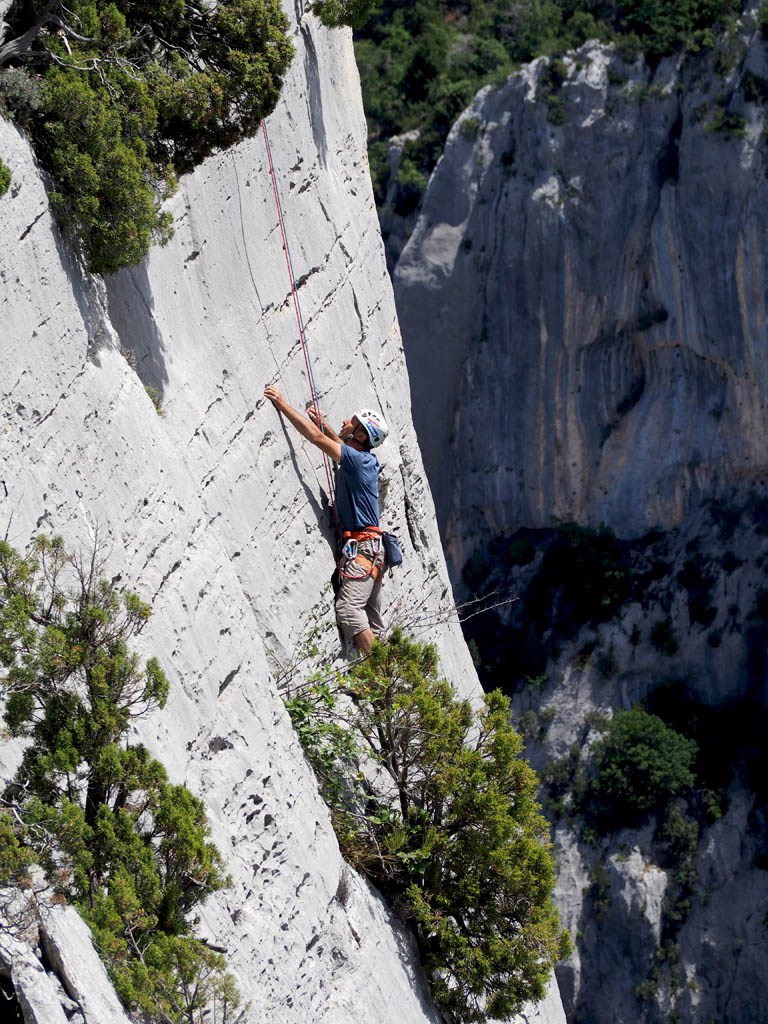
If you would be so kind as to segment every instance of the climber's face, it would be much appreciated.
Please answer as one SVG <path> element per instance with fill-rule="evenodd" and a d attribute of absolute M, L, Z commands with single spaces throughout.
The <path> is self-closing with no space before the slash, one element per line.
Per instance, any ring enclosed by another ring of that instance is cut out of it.
<path fill-rule="evenodd" d="M 351 419 L 343 421 L 341 435 L 342 439 L 348 444 L 354 442 L 362 448 L 367 448 L 368 436 L 366 429 L 359 421 L 356 415 L 351 418 Z"/>
<path fill-rule="evenodd" d="M 356 440 L 360 444 L 364 446 L 367 444 L 368 438 L 368 434 L 366 428 L 361 424 L 356 416 L 353 416 L 351 423 L 352 423 L 352 432 L 350 436 Z"/>

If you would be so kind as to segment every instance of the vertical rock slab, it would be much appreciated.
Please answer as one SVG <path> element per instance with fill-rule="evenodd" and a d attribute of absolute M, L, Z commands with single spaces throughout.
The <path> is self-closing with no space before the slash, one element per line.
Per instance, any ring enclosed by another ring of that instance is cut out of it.
<path fill-rule="evenodd" d="M 0 892 L 0 975 L 10 980 L 25 1024 L 64 1024 L 69 1020 L 76 1022 L 98 1021 L 102 1024 L 131 1024 L 113 988 L 104 965 L 94 947 L 90 931 L 73 908 L 46 906 L 43 884 L 38 891 L 3 888 Z M 6 994 L 1 993 L 0 1004 L 4 1009 L 2 1019 L 18 1019 L 7 1017 L 10 1008 L 6 1003 Z"/>
<path fill-rule="evenodd" d="M 90 931 L 73 907 L 55 907 L 41 916 L 40 940 L 47 959 L 55 973 L 61 981 L 66 993 L 74 1002 L 86 1021 L 93 1020 L 110 1024 L 129 1024 L 129 1020 L 109 980 L 106 970 L 93 945 Z"/>
<path fill-rule="evenodd" d="M 66 1024 L 67 1018 L 62 1007 L 55 984 L 29 950 L 22 947 L 15 952 L 10 976 L 26 1024 Z M 113 1024 L 107 1017 L 104 1024 Z"/>

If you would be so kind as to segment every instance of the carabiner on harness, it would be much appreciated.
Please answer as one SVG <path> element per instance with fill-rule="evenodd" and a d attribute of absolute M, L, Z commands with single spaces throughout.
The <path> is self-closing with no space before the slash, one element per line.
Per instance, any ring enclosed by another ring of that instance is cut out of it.
<path fill-rule="evenodd" d="M 349 538 L 345 543 L 342 549 L 342 556 L 350 561 L 355 558 L 358 552 L 358 541 L 353 538 Z"/>

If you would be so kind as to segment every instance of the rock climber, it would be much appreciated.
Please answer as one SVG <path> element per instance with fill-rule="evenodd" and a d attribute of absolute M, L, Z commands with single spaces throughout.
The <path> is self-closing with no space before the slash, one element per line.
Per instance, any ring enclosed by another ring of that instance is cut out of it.
<path fill-rule="evenodd" d="M 336 509 L 343 538 L 338 567 L 340 586 L 336 595 L 336 617 L 345 639 L 352 642 L 364 654 L 368 654 L 375 637 L 384 641 L 386 634 L 381 612 L 381 587 L 385 560 L 379 521 L 378 480 L 380 466 L 374 451 L 387 437 L 388 427 L 380 412 L 370 409 L 357 410 L 350 419 L 344 420 L 338 433 L 331 428 L 321 412 L 318 417 L 313 406 L 305 416 L 290 406 L 275 386 L 266 386 L 264 395 L 301 435 L 320 449 L 338 464 L 336 479 Z"/>

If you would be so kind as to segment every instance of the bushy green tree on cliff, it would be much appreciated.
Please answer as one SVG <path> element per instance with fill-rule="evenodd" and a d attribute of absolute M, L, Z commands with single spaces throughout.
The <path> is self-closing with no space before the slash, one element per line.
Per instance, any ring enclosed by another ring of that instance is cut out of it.
<path fill-rule="evenodd" d="M 226 1024 L 239 999 L 222 957 L 192 936 L 188 916 L 206 897 L 226 883 L 219 853 L 210 840 L 203 804 L 183 787 L 169 784 L 164 768 L 141 746 L 125 742 L 130 722 L 165 703 L 169 684 L 155 658 L 142 662 L 129 645 L 147 623 L 151 609 L 132 592 L 118 593 L 113 584 L 102 578 L 95 553 L 85 559 L 68 554 L 60 538 L 39 537 L 29 557 L 0 542 L 0 664 L 3 668 L 4 720 L 10 735 L 30 738 L 17 773 L 4 792 L 0 809 L 0 882 L 19 883 L 34 856 L 59 894 L 75 902 L 92 929 L 123 1002 L 149 1024 L 199 1024 L 212 1002 L 219 1006 L 211 1024 Z"/>
<path fill-rule="evenodd" d="M 650 813 L 668 805 L 673 798 L 687 794 L 696 782 L 694 769 L 698 748 L 696 742 L 679 733 L 657 716 L 638 706 L 631 710 L 616 712 L 604 727 L 604 736 L 594 747 L 597 774 L 590 784 L 585 803 L 593 817 L 604 824 L 608 822 L 612 828 L 635 823 Z"/>
<path fill-rule="evenodd" d="M 366 23 L 376 0 L 312 0 L 311 9 L 327 27 L 338 27 L 344 25 L 360 28 Z"/>
<path fill-rule="evenodd" d="M 543 997 L 554 961 L 569 951 L 568 935 L 561 935 L 552 899 L 554 872 L 547 827 L 536 802 L 537 777 L 521 757 L 522 741 L 511 726 L 508 701 L 499 691 L 486 695 L 477 716 L 440 676 L 434 648 L 414 642 L 395 629 L 387 644 L 379 645 L 344 678 L 343 689 L 352 702 L 344 706 L 326 683 L 303 688 L 286 703 L 328 802 L 344 856 L 377 883 L 413 927 L 435 999 L 453 1021 L 481 1021 L 513 1015 L 526 1000 Z"/>
<path fill-rule="evenodd" d="M 224 149 L 255 132 L 261 120 L 274 108 L 293 52 L 279 0 L 223 0 L 215 4 L 190 0 L 160 0 L 156 3 L 126 0 L 15 0 L 0 27 L 0 95 L 7 109 L 27 123 L 37 154 L 54 182 L 51 198 L 62 222 L 71 225 L 82 239 L 90 268 L 107 273 L 140 260 L 153 238 L 164 242 L 171 234 L 171 217 L 160 209 L 161 200 L 174 190 L 177 175 L 189 171 L 213 151 Z M 5 69 L 28 76 L 23 109 L 18 101 L 19 88 L 3 89 Z M 37 103 L 29 104 L 28 93 L 37 92 Z"/>

